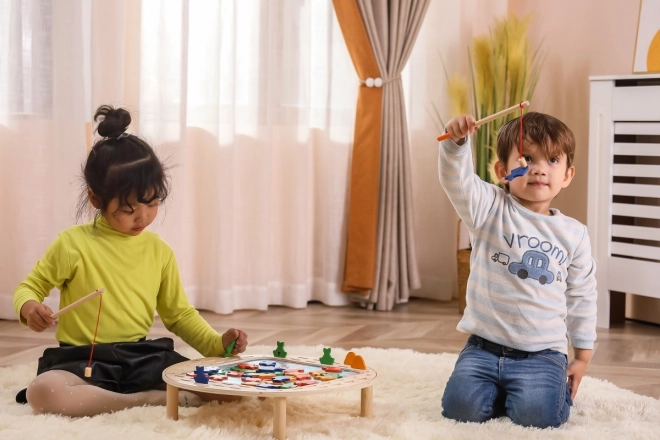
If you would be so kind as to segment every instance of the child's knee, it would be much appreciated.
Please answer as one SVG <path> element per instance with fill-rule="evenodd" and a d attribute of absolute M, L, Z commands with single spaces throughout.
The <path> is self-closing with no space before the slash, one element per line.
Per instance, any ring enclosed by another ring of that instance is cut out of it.
<path fill-rule="evenodd" d="M 442 415 L 447 418 L 462 422 L 474 422 L 479 423 L 484 422 L 490 419 L 494 416 L 494 404 L 495 396 L 490 396 L 486 393 L 477 398 L 473 395 L 457 390 L 450 390 L 446 389 L 442 399 L 442 406 L 443 408 Z"/>
<path fill-rule="evenodd" d="M 57 375 L 48 372 L 36 377 L 27 388 L 26 395 L 27 400 L 34 412 L 38 414 L 51 413 L 62 413 L 61 402 L 65 398 L 64 394 L 66 391 L 67 386 L 58 379 Z"/>
<path fill-rule="evenodd" d="M 513 423 L 527 427 L 532 427 L 541 429 L 550 428 L 556 428 L 562 425 L 567 419 L 562 419 L 556 414 L 547 414 L 527 412 L 523 412 L 522 414 L 517 414 L 511 417 Z"/>
<path fill-rule="evenodd" d="M 569 404 L 564 404 L 558 411 L 556 406 L 550 407 L 541 403 L 528 402 L 526 404 L 516 408 L 511 408 L 507 415 L 511 418 L 512 422 L 519 425 L 527 427 L 532 427 L 541 429 L 550 428 L 557 428 L 566 422 L 568 418 L 570 410 Z"/>
<path fill-rule="evenodd" d="M 55 392 L 55 388 L 52 388 L 50 384 L 41 377 L 36 377 L 27 388 L 26 395 L 27 401 L 35 413 L 40 414 L 53 412 L 51 410 L 52 402 Z M 52 396 L 48 394 L 52 394 Z"/>

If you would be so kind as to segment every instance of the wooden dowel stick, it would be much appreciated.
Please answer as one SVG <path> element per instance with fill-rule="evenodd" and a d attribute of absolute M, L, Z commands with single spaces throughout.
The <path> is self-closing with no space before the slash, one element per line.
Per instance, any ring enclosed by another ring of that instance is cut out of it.
<path fill-rule="evenodd" d="M 168 383 L 166 387 L 166 410 L 167 418 L 173 420 L 178 420 L 178 395 L 179 389 L 175 386 Z"/>
<path fill-rule="evenodd" d="M 517 111 L 522 107 L 524 108 L 529 106 L 529 101 L 524 101 L 520 103 L 498 112 L 492 115 L 482 119 L 476 122 L 476 125 L 479 126 L 510 113 Z"/>
<path fill-rule="evenodd" d="M 362 388 L 361 393 L 361 410 L 360 417 L 373 417 L 373 386 L 368 386 L 370 387 Z"/>
<path fill-rule="evenodd" d="M 524 108 L 530 105 L 529 101 L 524 101 L 520 104 L 517 104 L 506 109 L 500 111 L 494 114 L 482 119 L 475 122 L 475 126 L 478 127 L 484 124 L 518 110 L 522 107 Z M 438 142 L 449 138 L 450 137 L 449 133 L 445 133 L 437 138 Z"/>
<path fill-rule="evenodd" d="M 285 440 L 287 436 L 286 433 L 286 397 L 274 397 L 273 400 L 273 437 L 277 440 Z"/>
<path fill-rule="evenodd" d="M 57 312 L 52 314 L 50 318 L 54 319 L 65 313 L 70 310 L 103 293 L 105 289 L 101 288 L 95 291 L 76 301 L 61 309 Z"/>

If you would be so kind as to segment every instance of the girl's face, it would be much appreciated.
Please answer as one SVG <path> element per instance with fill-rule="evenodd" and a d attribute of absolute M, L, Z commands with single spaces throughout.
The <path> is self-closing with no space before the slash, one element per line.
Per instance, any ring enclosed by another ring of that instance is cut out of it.
<path fill-rule="evenodd" d="M 148 204 L 144 204 L 137 202 L 137 197 L 131 196 L 128 201 L 131 206 L 125 206 L 118 210 L 120 201 L 116 198 L 111 201 L 107 207 L 106 212 L 102 213 L 110 225 L 117 231 L 127 235 L 136 236 L 140 234 L 144 229 L 150 225 L 157 216 L 159 205 L 159 201 L 155 200 Z"/>
<path fill-rule="evenodd" d="M 132 194 L 128 199 L 129 206 L 124 206 L 119 208 L 120 204 L 118 198 L 111 200 L 106 210 L 101 213 L 108 222 L 112 228 L 121 233 L 132 236 L 137 236 L 147 227 L 153 222 L 157 215 L 159 206 L 159 199 L 154 200 L 148 204 L 138 203 L 136 194 Z M 90 200 L 97 209 L 100 208 L 100 203 L 94 193 L 90 189 L 89 194 Z"/>

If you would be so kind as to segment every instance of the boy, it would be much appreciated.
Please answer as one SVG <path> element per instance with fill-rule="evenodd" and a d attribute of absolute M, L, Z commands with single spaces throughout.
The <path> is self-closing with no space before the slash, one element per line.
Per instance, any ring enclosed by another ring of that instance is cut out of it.
<path fill-rule="evenodd" d="M 596 334 L 596 294 L 595 267 L 586 226 L 550 207 L 551 202 L 561 189 L 568 187 L 575 173 L 572 165 L 575 145 L 573 134 L 566 125 L 552 116 L 530 112 L 523 116 L 523 155 L 528 165 L 527 173 L 508 182 L 505 178 L 519 163 L 519 118 L 506 123 L 498 132 L 496 174 L 505 189 L 483 182 L 474 172 L 468 135 L 476 130 L 474 118 L 468 114 L 450 120 L 446 128 L 451 137 L 440 144 L 439 175 L 442 186 L 469 231 L 472 245 L 471 270 L 467 286 L 467 307 L 456 329 L 471 335 L 457 361 L 442 398 L 443 416 L 463 422 L 481 422 L 505 414 L 515 423 L 538 428 L 558 427 L 568 419 L 570 408 L 591 356 Z M 575 361 L 567 363 L 568 341 L 574 347 Z"/>

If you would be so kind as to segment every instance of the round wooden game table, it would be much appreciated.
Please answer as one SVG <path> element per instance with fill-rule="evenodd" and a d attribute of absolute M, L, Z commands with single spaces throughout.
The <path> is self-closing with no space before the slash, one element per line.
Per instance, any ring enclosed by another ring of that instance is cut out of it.
<path fill-rule="evenodd" d="M 340 379 L 287 389 L 268 389 L 242 385 L 236 382 L 231 383 L 209 380 L 208 384 L 196 383 L 193 377 L 188 377 L 186 373 L 194 372 L 197 366 L 212 367 L 230 366 L 240 363 L 276 362 L 287 368 L 303 368 L 307 370 L 319 370 L 326 365 L 321 364 L 318 359 L 292 356 L 281 358 L 257 355 L 242 355 L 225 358 L 217 357 L 205 358 L 183 362 L 172 366 L 163 371 L 162 376 L 167 385 L 167 417 L 174 420 L 178 420 L 178 393 L 179 389 L 212 394 L 242 396 L 253 396 L 273 399 L 273 437 L 279 440 L 286 439 L 286 399 L 291 397 L 318 394 L 349 389 L 361 389 L 361 417 L 373 417 L 373 384 L 377 377 L 377 372 L 370 368 L 364 370 L 356 369 L 346 365 L 335 362 L 333 366 L 343 367 L 346 376 Z"/>

